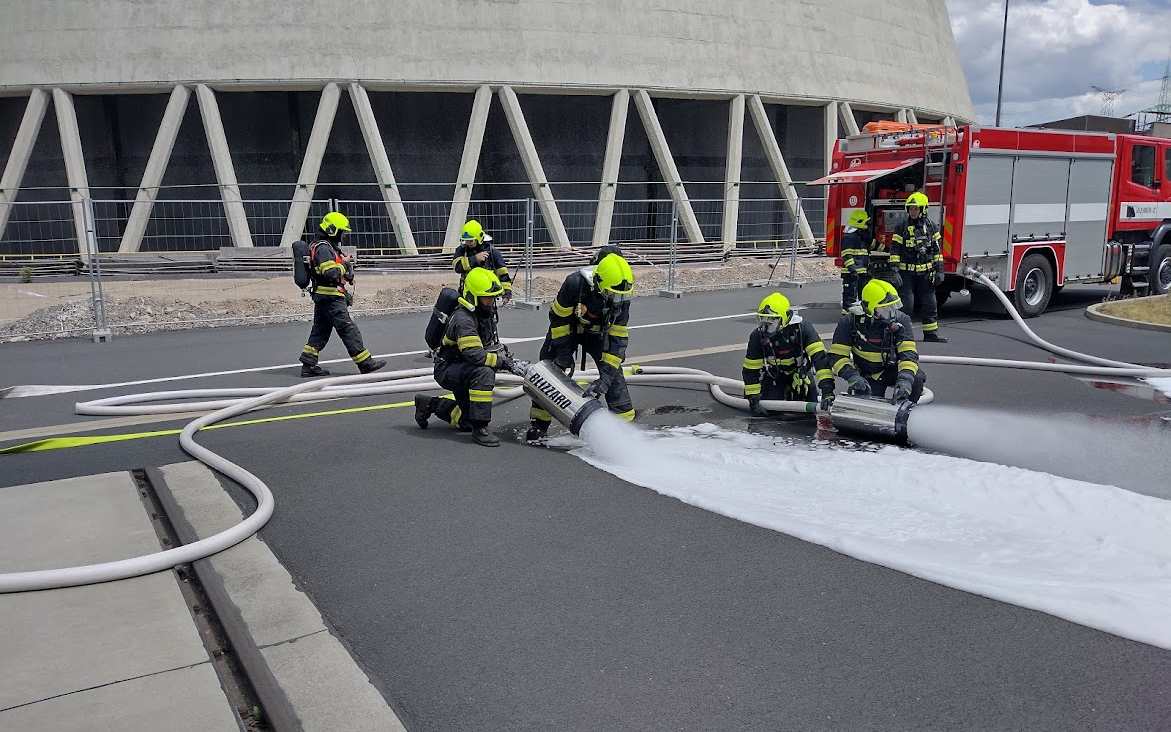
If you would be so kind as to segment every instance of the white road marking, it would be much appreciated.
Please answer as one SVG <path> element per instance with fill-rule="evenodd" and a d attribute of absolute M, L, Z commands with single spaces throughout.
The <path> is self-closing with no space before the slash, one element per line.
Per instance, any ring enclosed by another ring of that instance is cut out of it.
<path fill-rule="evenodd" d="M 23 385 L 10 387 L 4 398 L 16 398 L 40 396 L 50 394 L 99 390 L 170 382 L 247 373 L 254 373 L 300 367 L 299 363 L 293 363 L 188 374 L 103 384 L 71 385 Z M 631 326 L 631 329 L 656 328 L 739 318 L 754 313 L 738 313 L 730 315 L 708 317 Z M 374 358 L 389 358 L 411 356 L 425 354 L 426 350 L 415 350 L 404 352 L 381 354 L 376 354 Z M 545 336 L 519 338 L 501 338 L 502 343 L 513 344 L 542 341 Z M 321 365 L 350 362 L 349 357 L 320 361 Z"/>

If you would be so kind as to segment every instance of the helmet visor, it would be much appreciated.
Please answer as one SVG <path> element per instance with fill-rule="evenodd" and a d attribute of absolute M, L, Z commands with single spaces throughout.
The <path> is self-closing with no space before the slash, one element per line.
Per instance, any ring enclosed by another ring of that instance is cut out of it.
<path fill-rule="evenodd" d="M 881 320 L 893 320 L 900 309 L 894 305 L 887 305 L 881 307 L 875 308 L 874 317 Z"/>
<path fill-rule="evenodd" d="M 603 295 L 611 302 L 616 303 L 626 302 L 632 299 L 634 290 L 632 282 L 623 280 L 612 287 L 602 288 Z"/>

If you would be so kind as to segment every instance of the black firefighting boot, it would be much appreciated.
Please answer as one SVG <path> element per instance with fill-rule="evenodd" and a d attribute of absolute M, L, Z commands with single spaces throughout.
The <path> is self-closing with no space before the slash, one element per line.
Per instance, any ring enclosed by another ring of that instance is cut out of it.
<path fill-rule="evenodd" d="M 360 373 L 365 374 L 371 373 L 379 370 L 383 368 L 387 365 L 387 361 L 383 360 L 378 360 L 371 358 L 357 365 Z"/>
<path fill-rule="evenodd" d="M 318 365 L 312 365 L 302 364 L 302 367 L 300 375 L 303 378 L 326 376 L 330 375 L 330 371 L 321 367 Z"/>
<path fill-rule="evenodd" d="M 932 331 L 924 334 L 923 338 L 924 342 L 945 343 L 949 342 L 948 338 L 939 334 L 937 331 Z"/>
<path fill-rule="evenodd" d="M 431 396 L 423 394 L 419 394 L 414 397 L 415 409 L 415 413 L 414 417 L 417 424 L 421 429 L 427 429 L 429 417 L 433 414 L 435 405 L 435 398 Z"/>
<path fill-rule="evenodd" d="M 500 442 L 499 438 L 484 426 L 474 426 L 472 432 L 472 438 L 478 444 L 487 447 L 495 447 L 499 446 Z"/>

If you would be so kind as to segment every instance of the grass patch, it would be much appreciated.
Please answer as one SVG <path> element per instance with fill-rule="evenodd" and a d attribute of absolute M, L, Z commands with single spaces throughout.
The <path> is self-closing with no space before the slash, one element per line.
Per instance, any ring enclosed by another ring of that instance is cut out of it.
<path fill-rule="evenodd" d="M 1105 314 L 1144 322 L 1171 325 L 1171 295 L 1156 296 L 1112 301 L 1104 303 L 1099 310 Z"/>

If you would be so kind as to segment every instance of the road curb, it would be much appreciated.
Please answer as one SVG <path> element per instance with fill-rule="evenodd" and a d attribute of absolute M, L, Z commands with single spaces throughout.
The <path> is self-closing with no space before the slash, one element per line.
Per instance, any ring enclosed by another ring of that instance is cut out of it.
<path fill-rule="evenodd" d="M 1102 312 L 1102 307 L 1108 303 L 1098 303 L 1088 306 L 1085 310 L 1086 317 L 1093 320 L 1120 326 L 1160 332 L 1171 333 L 1171 325 L 1141 321 L 1112 315 Z M 1166 297 L 1162 295 L 1153 297 Z"/>

